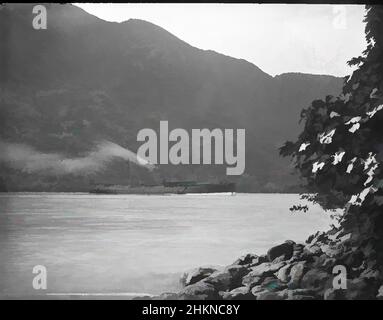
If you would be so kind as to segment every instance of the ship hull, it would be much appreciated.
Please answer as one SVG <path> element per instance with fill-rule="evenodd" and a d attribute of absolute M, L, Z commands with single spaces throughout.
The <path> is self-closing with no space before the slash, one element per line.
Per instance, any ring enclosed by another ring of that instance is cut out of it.
<path fill-rule="evenodd" d="M 184 194 L 207 193 L 220 193 L 235 192 L 235 184 L 231 183 L 225 184 L 199 184 L 182 186 L 182 185 L 167 186 L 163 185 L 149 186 L 130 186 L 118 185 L 102 186 L 98 186 L 91 190 L 90 189 L 90 193 L 103 194 Z"/>

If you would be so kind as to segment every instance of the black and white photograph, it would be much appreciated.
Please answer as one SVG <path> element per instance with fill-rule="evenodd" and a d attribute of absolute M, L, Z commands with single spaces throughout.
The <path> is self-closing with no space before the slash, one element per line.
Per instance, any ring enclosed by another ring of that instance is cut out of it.
<path fill-rule="evenodd" d="M 189 310 L 158 306 L 166 300 L 212 300 L 205 309 L 192 309 L 204 319 L 204 315 L 239 315 L 241 300 L 383 300 L 383 6 L 376 4 L 236 3 L 4 3 L 0 6 L 0 300 L 125 300 L 146 303 L 139 312 L 148 319 L 160 315 L 169 319 Z"/>

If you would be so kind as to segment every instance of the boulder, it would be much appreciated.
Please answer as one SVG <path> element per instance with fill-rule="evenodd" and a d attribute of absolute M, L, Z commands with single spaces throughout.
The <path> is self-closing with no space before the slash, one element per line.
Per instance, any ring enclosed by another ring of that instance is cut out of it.
<path fill-rule="evenodd" d="M 272 275 L 285 265 L 286 263 L 282 261 L 283 262 L 275 263 L 266 262 L 254 267 L 252 267 L 250 273 L 246 276 L 255 278 L 256 277 L 264 278 L 264 277 Z"/>
<path fill-rule="evenodd" d="M 376 298 L 376 293 L 375 286 L 365 279 L 357 278 L 347 281 L 347 289 L 335 289 L 331 288 L 325 291 L 324 296 L 324 300 L 368 300 Z"/>
<path fill-rule="evenodd" d="M 184 300 L 215 300 L 221 298 L 218 294 L 218 292 L 214 286 L 202 280 L 194 284 L 190 285 L 186 287 L 177 294 L 177 299 Z"/>
<path fill-rule="evenodd" d="M 200 267 L 198 268 L 192 270 L 192 271 L 184 273 L 180 280 L 180 281 L 183 286 L 187 286 L 195 283 L 201 280 L 206 278 L 212 274 L 217 271 L 217 269 L 210 267 Z"/>
<path fill-rule="evenodd" d="M 223 299 L 228 300 L 241 300 L 254 299 L 254 296 L 251 294 L 250 289 L 248 286 L 243 286 L 234 289 L 228 292 L 222 292 L 224 291 L 219 292 L 220 295 Z"/>
<path fill-rule="evenodd" d="M 304 251 L 308 251 L 311 255 L 317 256 L 322 254 L 322 251 L 320 246 L 313 244 L 315 245 L 309 245 L 304 248 Z"/>
<path fill-rule="evenodd" d="M 315 300 L 315 296 L 305 295 L 294 295 L 296 296 L 292 296 L 291 299 L 288 300 Z"/>
<path fill-rule="evenodd" d="M 237 280 L 242 279 L 243 276 L 250 272 L 250 269 L 240 265 L 233 265 L 226 267 L 223 272 L 227 272 L 232 276 L 233 280 Z"/>
<path fill-rule="evenodd" d="M 258 256 L 254 254 L 248 254 L 242 256 L 233 263 L 232 265 L 242 265 L 247 267 L 251 267 L 256 266 L 260 264 L 265 262 L 269 262 L 267 255 L 262 255 Z"/>
<path fill-rule="evenodd" d="M 293 252 L 292 256 L 289 261 L 289 262 L 293 262 L 301 260 L 301 257 L 304 249 L 304 245 L 300 244 L 295 244 L 293 247 Z"/>
<path fill-rule="evenodd" d="M 316 234 L 312 234 L 306 239 L 305 243 L 306 241 L 306 244 L 310 244 L 313 240 L 315 238 Z"/>
<path fill-rule="evenodd" d="M 327 288 L 332 287 L 332 283 L 329 283 L 333 276 L 321 269 L 316 268 L 312 269 L 311 269 L 305 273 L 301 279 L 300 284 L 301 288 L 316 289 Z"/>
<path fill-rule="evenodd" d="M 279 245 L 273 247 L 268 250 L 267 255 L 269 261 L 273 261 L 276 257 L 277 258 L 281 256 L 284 256 L 284 260 L 287 260 L 291 258 L 293 254 L 295 242 L 291 241 L 292 240 L 287 240 L 287 241 Z"/>
<path fill-rule="evenodd" d="M 347 281 L 347 289 L 342 291 L 344 291 L 344 293 L 345 299 L 350 300 L 368 300 L 375 299 L 376 297 L 376 291 L 377 293 L 379 287 L 375 284 L 377 283 L 371 279 L 360 278 L 356 278 Z"/>
<path fill-rule="evenodd" d="M 299 243 L 295 243 L 293 246 L 293 250 L 296 251 L 303 251 L 303 250 L 305 246 L 304 244 Z"/>
<path fill-rule="evenodd" d="M 376 249 L 375 251 L 376 246 L 373 241 L 368 241 L 361 249 L 364 255 L 364 256 L 372 258 L 372 257 L 376 256 Z"/>
<path fill-rule="evenodd" d="M 326 258 L 327 256 L 323 257 L 322 258 L 322 262 L 320 266 L 325 270 L 328 272 L 332 273 L 333 268 L 337 263 L 335 259 L 333 258 Z"/>
<path fill-rule="evenodd" d="M 260 257 L 259 256 L 255 254 L 250 253 L 245 255 L 244 255 L 237 259 L 232 265 L 238 265 L 247 266 L 261 263 L 260 261 L 259 263 Z"/>
<path fill-rule="evenodd" d="M 325 242 L 329 239 L 328 238 L 325 232 L 322 232 L 318 231 L 318 232 L 310 236 L 309 237 L 306 241 L 307 244 L 311 244 L 312 245 L 318 242 Z"/>
<path fill-rule="evenodd" d="M 312 297 L 315 298 L 316 296 L 316 294 L 314 290 L 308 289 L 295 289 L 293 290 L 288 290 L 287 293 L 287 299 L 292 300 L 306 300 L 305 297 Z M 295 298 L 298 296 L 300 298 Z M 312 298 L 308 298 L 310 299 Z"/>
<path fill-rule="evenodd" d="M 288 264 L 278 270 L 277 277 L 280 281 L 285 282 L 287 282 L 286 283 L 290 281 L 290 271 L 293 265 L 292 264 Z"/>
<path fill-rule="evenodd" d="M 287 241 L 268 250 L 267 255 L 260 256 L 253 254 L 246 254 L 227 267 L 219 270 L 209 267 L 198 268 L 184 275 L 183 280 L 185 287 L 179 294 L 167 293 L 151 298 L 164 300 L 173 299 L 198 299 L 205 300 L 216 299 L 239 300 L 247 299 L 270 300 L 302 300 L 323 299 L 327 300 L 338 299 L 383 299 L 383 280 L 380 274 L 377 251 L 370 239 L 356 245 L 351 243 L 348 234 L 341 238 L 337 232 L 332 235 L 317 233 L 309 239 L 307 245 L 297 244 L 292 241 Z M 333 289 L 334 274 L 332 273 L 334 265 L 343 265 L 347 267 L 347 289 Z"/>
<path fill-rule="evenodd" d="M 211 285 L 218 291 L 225 291 L 230 290 L 233 288 L 232 283 L 232 278 L 229 272 L 222 271 L 217 271 L 202 281 Z"/>
<path fill-rule="evenodd" d="M 257 285 L 255 286 L 251 289 L 251 293 L 256 299 L 261 300 L 279 300 L 286 299 L 287 295 L 286 284 L 285 284 L 280 281 L 275 277 L 269 277 L 265 278 L 261 285 Z"/>
<path fill-rule="evenodd" d="M 225 268 L 224 270 L 215 272 L 203 280 L 212 285 L 219 291 L 224 291 L 231 290 L 242 285 L 242 278 L 251 270 L 241 265 L 232 265 Z"/>
<path fill-rule="evenodd" d="M 274 277 L 268 277 L 264 279 L 261 286 L 270 291 L 280 291 L 286 288 L 287 288 L 287 286 L 286 284 L 281 282 L 278 278 Z"/>
<path fill-rule="evenodd" d="M 382 284 L 378 290 L 378 295 L 377 293 L 376 297 L 378 300 L 383 300 L 383 286 Z"/>
<path fill-rule="evenodd" d="M 340 245 L 331 245 L 325 244 L 320 246 L 320 252 L 322 252 L 328 256 L 328 257 L 333 258 L 341 257 L 342 256 L 344 252 L 344 248 Z"/>
<path fill-rule="evenodd" d="M 339 289 L 329 288 L 324 292 L 323 297 L 324 300 L 343 300 L 345 299 L 343 290 Z"/>
<path fill-rule="evenodd" d="M 310 263 L 315 261 L 316 257 L 318 257 L 322 255 L 323 253 L 319 245 L 313 244 L 315 245 L 307 245 L 304 247 L 299 259 L 301 261 L 306 261 Z"/>
<path fill-rule="evenodd" d="M 345 265 L 348 267 L 352 268 L 356 268 L 360 267 L 365 260 L 366 258 L 361 251 L 356 251 L 349 255 L 345 261 Z"/>
<path fill-rule="evenodd" d="M 270 261 L 269 260 L 267 254 L 262 254 L 264 255 L 260 255 L 259 258 L 261 261 L 261 263 L 266 262 L 272 262 Z"/>
<path fill-rule="evenodd" d="M 251 290 L 252 295 L 255 297 L 260 293 L 266 290 L 262 285 L 258 285 L 254 286 Z"/>
<path fill-rule="evenodd" d="M 307 268 L 307 263 L 304 261 L 294 264 L 291 268 L 290 273 L 289 275 L 290 279 L 288 286 L 292 289 L 298 288 L 300 286 L 300 282 Z"/>
<path fill-rule="evenodd" d="M 285 290 L 275 292 L 266 290 L 263 291 L 255 293 L 255 295 L 253 294 L 256 298 L 258 300 L 283 300 L 287 298 L 287 291 Z"/>
<path fill-rule="evenodd" d="M 260 264 L 265 262 L 269 262 L 268 258 L 266 254 L 258 256 L 256 259 L 254 259 L 250 265 L 251 266 L 256 266 Z"/>
<path fill-rule="evenodd" d="M 286 260 L 289 260 L 290 262 L 290 259 L 287 259 L 285 255 L 282 255 L 278 257 L 273 260 L 272 263 L 275 264 L 282 262 Z"/>
<path fill-rule="evenodd" d="M 376 280 L 379 280 L 380 278 L 380 274 L 378 270 L 376 269 L 371 268 L 367 268 L 360 274 L 360 278 Z"/>
<path fill-rule="evenodd" d="M 259 276 L 254 276 L 250 271 L 250 273 L 243 277 L 242 284 L 251 288 L 262 283 L 263 278 Z"/>

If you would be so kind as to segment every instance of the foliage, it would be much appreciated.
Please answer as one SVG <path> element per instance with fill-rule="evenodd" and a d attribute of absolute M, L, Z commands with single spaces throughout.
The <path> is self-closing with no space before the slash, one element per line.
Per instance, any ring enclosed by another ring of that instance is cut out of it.
<path fill-rule="evenodd" d="M 382 176 L 383 144 L 383 50 L 383 6 L 367 6 L 365 19 L 367 47 L 360 57 L 354 58 L 347 63 L 357 68 L 350 76 L 345 78 L 342 94 L 338 97 L 328 96 L 323 100 L 314 100 L 308 108 L 303 110 L 301 114 L 301 119 L 304 123 L 304 129 L 295 142 L 287 142 L 280 150 L 281 155 L 293 157 L 294 166 L 307 183 L 307 192 L 313 195 L 307 199 L 318 203 L 324 208 L 328 209 L 364 207 L 376 208 L 382 206 L 383 200 L 382 192 L 383 184 Z"/>

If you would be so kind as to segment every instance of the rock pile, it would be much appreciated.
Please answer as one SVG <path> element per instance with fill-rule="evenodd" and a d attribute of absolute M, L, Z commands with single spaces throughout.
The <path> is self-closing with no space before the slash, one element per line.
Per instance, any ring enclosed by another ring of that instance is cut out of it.
<path fill-rule="evenodd" d="M 317 233 L 309 237 L 304 244 L 299 244 L 289 240 L 268 250 L 266 255 L 248 254 L 239 258 L 232 264 L 220 270 L 212 268 L 198 268 L 184 275 L 181 279 L 184 288 L 179 293 L 165 293 L 153 299 L 185 299 L 218 300 L 255 299 L 259 300 L 274 299 L 289 299 L 296 300 L 319 299 L 383 299 L 383 290 L 382 265 L 378 261 L 374 239 L 368 239 L 361 243 L 348 234 L 334 228 L 328 232 Z M 347 289 L 334 288 L 334 267 L 338 265 L 344 266 L 347 272 Z"/>

